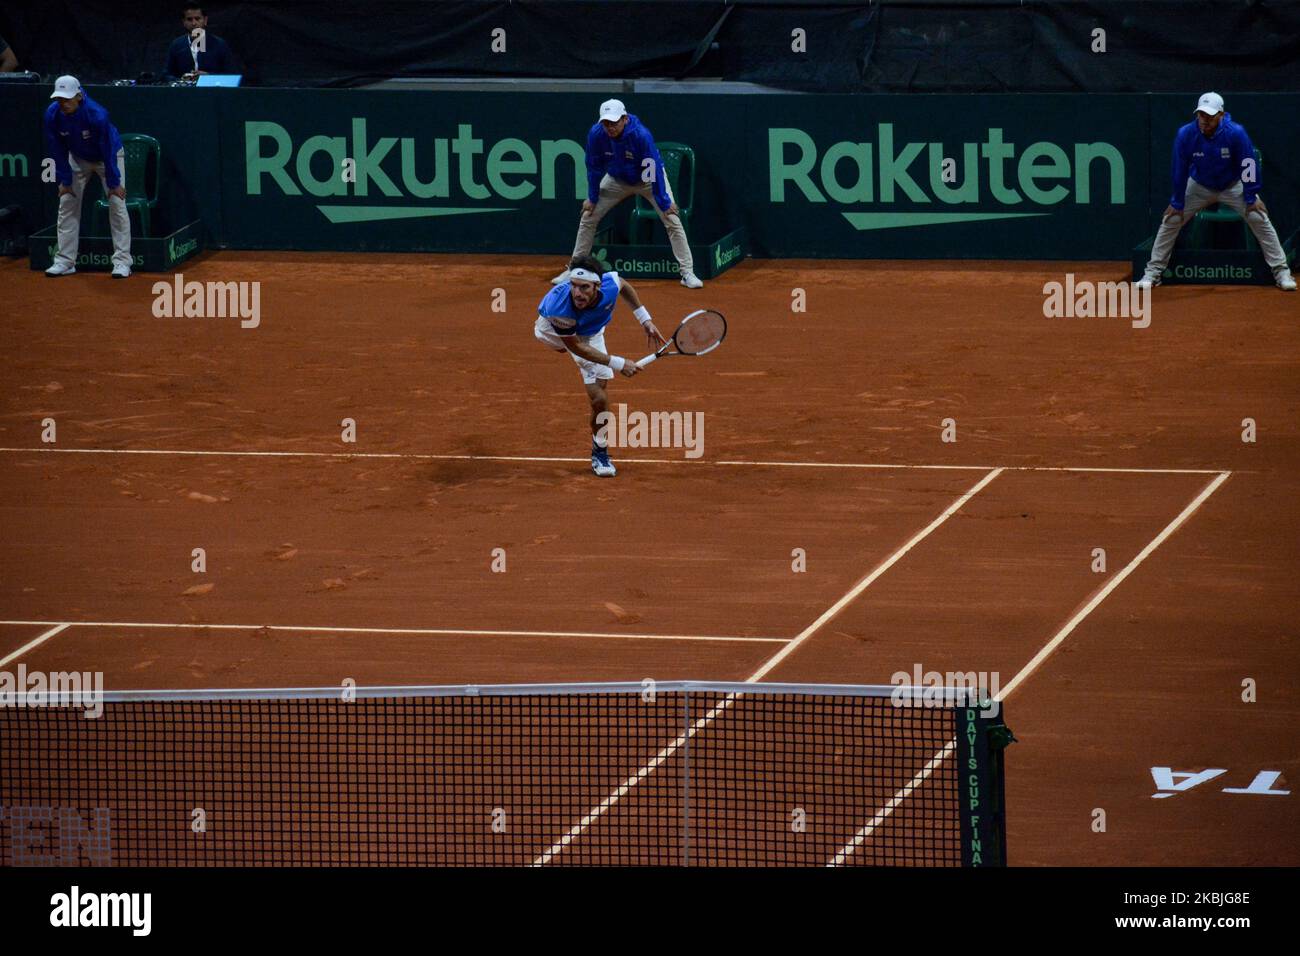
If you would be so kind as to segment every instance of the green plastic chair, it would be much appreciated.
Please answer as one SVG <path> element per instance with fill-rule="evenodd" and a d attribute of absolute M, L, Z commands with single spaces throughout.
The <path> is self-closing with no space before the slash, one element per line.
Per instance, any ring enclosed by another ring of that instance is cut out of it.
<path fill-rule="evenodd" d="M 665 171 L 684 227 L 688 226 L 694 198 L 696 161 L 694 150 L 687 145 L 673 142 L 663 142 L 658 144 Z M 629 241 L 635 245 L 644 225 L 648 237 L 652 234 L 654 224 L 659 222 L 659 214 L 649 202 L 637 194 L 629 226 Z"/>
<path fill-rule="evenodd" d="M 1207 249 L 1216 248 L 1213 238 L 1215 233 L 1220 230 L 1221 224 L 1230 223 L 1240 223 L 1244 233 L 1244 245 L 1246 250 L 1254 251 L 1258 248 L 1253 232 L 1243 218 L 1218 202 L 1198 212 L 1192 222 L 1188 241 L 1189 247 L 1197 249 Z M 1255 155 L 1257 176 L 1262 170 L 1262 153 L 1256 148 Z"/>
<path fill-rule="evenodd" d="M 161 167 L 161 146 L 154 137 L 141 134 L 122 134 L 121 139 L 123 147 L 126 174 L 125 183 L 127 195 L 125 201 L 129 217 L 132 210 L 136 211 L 140 224 L 140 236 L 145 237 L 150 236 L 151 222 L 151 213 L 158 203 Z M 96 202 L 95 213 L 97 226 L 100 221 L 99 216 L 107 214 L 108 204 L 106 196 Z M 151 179 L 153 188 L 151 193 L 147 185 Z"/>

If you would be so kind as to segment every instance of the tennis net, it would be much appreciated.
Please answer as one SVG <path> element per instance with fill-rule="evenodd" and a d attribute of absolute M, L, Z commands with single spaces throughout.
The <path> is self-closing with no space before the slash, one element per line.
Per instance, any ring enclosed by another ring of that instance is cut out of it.
<path fill-rule="evenodd" d="M 0 707 L 0 860 L 9 865 L 564 865 L 994 865 L 1006 862 L 1001 749 L 1011 739 L 1003 723 L 957 691 L 939 703 L 899 705 L 894 687 L 683 682 L 592 684 L 113 692 L 104 694 L 103 715 L 93 720 L 72 709 Z"/>

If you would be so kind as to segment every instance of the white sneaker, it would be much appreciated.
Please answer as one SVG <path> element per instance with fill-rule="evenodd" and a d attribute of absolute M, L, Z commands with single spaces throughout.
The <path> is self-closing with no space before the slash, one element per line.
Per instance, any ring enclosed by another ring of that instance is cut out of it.
<path fill-rule="evenodd" d="M 566 268 L 565 270 L 551 279 L 551 284 L 558 285 L 566 281 L 570 278 L 570 270 Z"/>
<path fill-rule="evenodd" d="M 115 279 L 122 279 L 130 277 L 131 273 L 130 267 L 125 265 L 114 265 L 111 275 Z"/>
<path fill-rule="evenodd" d="M 56 260 L 50 267 L 45 270 L 45 274 L 49 277 L 61 277 L 74 274 L 76 273 L 75 265 L 62 263 Z"/>
<path fill-rule="evenodd" d="M 692 272 L 683 272 L 680 279 L 681 284 L 688 288 L 693 289 L 702 288 L 703 282 Z"/>
<path fill-rule="evenodd" d="M 1152 277 L 1148 275 L 1144 275 L 1136 284 L 1136 288 L 1140 290 L 1149 290 L 1160 284 L 1160 277 Z"/>
<path fill-rule="evenodd" d="M 1275 280 L 1278 288 L 1284 291 L 1296 291 L 1297 286 L 1295 280 L 1289 270 L 1285 270 L 1275 275 Z"/>

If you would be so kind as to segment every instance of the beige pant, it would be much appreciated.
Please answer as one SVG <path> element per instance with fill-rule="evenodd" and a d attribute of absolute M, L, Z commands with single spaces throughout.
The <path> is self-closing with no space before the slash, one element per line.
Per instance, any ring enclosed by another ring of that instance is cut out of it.
<path fill-rule="evenodd" d="M 581 217 L 573 257 L 585 256 L 590 253 L 599 224 L 607 213 L 631 194 L 640 194 L 657 211 L 668 235 L 673 252 L 682 273 L 693 273 L 693 258 L 680 217 L 675 213 L 668 217 L 655 203 L 651 184 L 627 184 L 606 174 L 601 181 L 596 206 L 590 214 L 584 213 Z M 671 185 L 665 181 L 665 189 L 670 199 L 673 199 Z"/>
<path fill-rule="evenodd" d="M 1185 224 L 1190 222 L 1198 211 L 1217 202 L 1229 207 L 1244 219 L 1254 234 L 1267 263 L 1276 272 L 1286 267 L 1286 258 L 1274 227 L 1266 214 L 1254 213 L 1248 214 L 1243 197 L 1243 185 L 1239 182 L 1221 192 L 1210 189 L 1189 178 L 1185 193 L 1184 208 L 1181 216 L 1171 217 L 1162 221 L 1153 244 L 1150 260 L 1145 270 L 1145 276 L 1154 280 L 1162 276 L 1168 265 L 1177 236 Z"/>
<path fill-rule="evenodd" d="M 54 260 L 56 264 L 75 265 L 78 254 L 82 203 L 84 189 L 92 174 L 99 176 L 107 193 L 107 186 L 104 163 L 92 163 L 69 154 L 69 161 L 73 174 L 72 193 L 59 195 L 57 227 L 58 253 Z M 131 267 L 132 261 L 130 250 L 130 222 L 124 199 L 114 196 L 108 196 L 110 228 L 114 251 L 112 257 L 112 265 Z M 119 150 L 115 158 L 121 183 L 125 183 L 124 151 Z"/>

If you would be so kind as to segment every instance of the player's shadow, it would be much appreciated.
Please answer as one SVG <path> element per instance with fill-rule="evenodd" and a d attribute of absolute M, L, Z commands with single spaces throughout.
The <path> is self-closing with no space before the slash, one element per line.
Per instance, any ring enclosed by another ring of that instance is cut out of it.
<path fill-rule="evenodd" d="M 482 460 L 460 459 L 445 459 L 422 464 L 417 471 L 417 477 L 420 481 L 443 486 L 453 486 L 500 476 L 500 464 Z"/>

